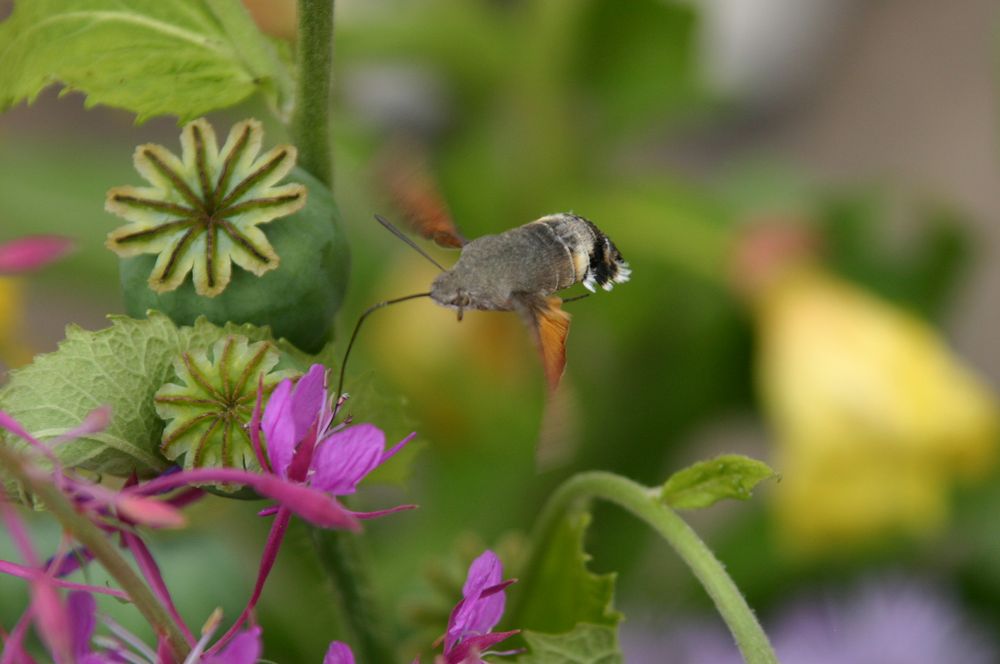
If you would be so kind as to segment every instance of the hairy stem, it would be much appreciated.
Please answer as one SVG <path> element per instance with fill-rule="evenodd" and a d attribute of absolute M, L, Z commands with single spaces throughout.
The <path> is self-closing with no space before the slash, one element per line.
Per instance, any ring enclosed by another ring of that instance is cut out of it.
<path fill-rule="evenodd" d="M 396 656 L 389 644 L 389 635 L 382 619 L 384 612 L 379 611 L 360 547 L 361 543 L 356 533 L 327 530 L 310 527 L 311 538 L 323 569 L 331 580 L 339 600 L 341 617 L 353 632 L 358 661 L 373 664 L 391 664 L 397 661 Z"/>
<path fill-rule="evenodd" d="M 20 454 L 13 451 L 10 447 L 0 443 L 0 466 L 38 498 L 60 523 L 62 527 L 87 549 L 127 594 L 129 598 L 157 634 L 163 637 L 176 661 L 183 661 L 190 648 L 179 626 L 175 624 L 149 588 L 110 542 L 105 534 L 85 517 L 78 513 L 71 502 L 47 478 L 39 477 L 28 471 Z"/>
<path fill-rule="evenodd" d="M 535 530 L 531 555 L 522 577 L 524 586 L 528 587 L 537 582 L 542 558 L 551 538 L 566 514 L 580 502 L 592 498 L 599 498 L 613 502 L 647 523 L 670 544 L 702 584 L 732 633 L 745 660 L 750 664 L 777 664 L 777 659 L 765 634 L 749 606 L 718 560 L 693 530 L 671 509 L 658 499 L 658 490 L 650 489 L 620 476 L 605 472 L 587 472 L 572 477 L 556 490 L 540 516 Z M 515 622 L 522 609 L 518 602 L 510 615 Z"/>
<path fill-rule="evenodd" d="M 332 173 L 333 169 L 330 133 L 330 104 L 333 44 L 333 22 L 334 0 L 298 0 L 297 88 L 290 129 L 295 143 L 299 151 L 299 163 L 319 180 L 332 187 Z"/>

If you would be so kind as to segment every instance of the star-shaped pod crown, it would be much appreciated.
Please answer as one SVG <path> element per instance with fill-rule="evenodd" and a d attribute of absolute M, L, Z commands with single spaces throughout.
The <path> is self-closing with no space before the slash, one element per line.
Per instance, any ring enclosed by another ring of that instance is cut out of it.
<path fill-rule="evenodd" d="M 213 127 L 203 117 L 184 126 L 181 135 L 182 154 L 180 158 L 158 144 L 139 145 L 134 156 L 134 166 L 151 187 L 121 186 L 108 191 L 105 208 L 130 222 L 108 234 L 106 246 L 123 258 L 148 253 L 158 255 L 148 282 L 151 289 L 160 293 L 177 289 L 191 271 L 197 294 L 210 297 L 223 293 L 231 278 L 232 262 L 258 276 L 278 267 L 280 259 L 259 226 L 303 208 L 307 190 L 302 184 L 278 184 L 295 165 L 296 149 L 289 145 L 278 146 L 259 157 L 263 133 L 260 122 L 250 119 L 234 125 L 220 151 Z"/>

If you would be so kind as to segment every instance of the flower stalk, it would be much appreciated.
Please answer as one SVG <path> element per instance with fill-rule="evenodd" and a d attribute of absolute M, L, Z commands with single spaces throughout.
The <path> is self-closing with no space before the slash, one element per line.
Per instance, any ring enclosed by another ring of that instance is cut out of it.
<path fill-rule="evenodd" d="M 330 132 L 330 107 L 333 43 L 333 23 L 334 0 L 298 0 L 297 81 L 296 99 L 291 120 L 290 130 L 299 152 L 299 164 L 329 187 L 332 187 L 332 175 L 333 169 Z"/>
<path fill-rule="evenodd" d="M 360 661 L 375 664 L 391 664 L 398 660 L 390 644 L 389 631 L 382 618 L 386 612 L 380 611 L 371 582 L 368 568 L 361 550 L 362 543 L 355 533 L 338 532 L 309 527 L 311 540 L 316 551 L 322 568 L 331 581 L 338 600 L 341 617 L 352 631 Z"/>
<path fill-rule="evenodd" d="M 521 578 L 526 588 L 537 582 L 543 555 L 564 516 L 581 502 L 594 498 L 600 498 L 616 504 L 646 522 L 670 544 L 702 584 L 729 628 L 747 664 L 777 664 L 777 659 L 765 633 L 745 600 L 716 557 L 680 516 L 658 499 L 659 490 L 645 487 L 628 479 L 611 473 L 595 471 L 579 474 L 569 479 L 555 491 L 539 517 L 532 541 L 532 551 Z M 515 603 L 511 616 L 516 625 L 523 610 L 520 600 Z"/>
<path fill-rule="evenodd" d="M 0 444 L 0 465 L 15 479 L 39 498 L 65 529 L 99 561 L 109 574 L 119 585 L 157 634 L 162 636 L 176 661 L 183 661 L 189 650 L 189 646 L 182 631 L 171 619 L 167 612 L 147 586 L 110 542 L 102 531 L 85 517 L 79 514 L 69 500 L 51 483 L 35 476 L 27 470 L 20 456 L 8 446 Z"/>

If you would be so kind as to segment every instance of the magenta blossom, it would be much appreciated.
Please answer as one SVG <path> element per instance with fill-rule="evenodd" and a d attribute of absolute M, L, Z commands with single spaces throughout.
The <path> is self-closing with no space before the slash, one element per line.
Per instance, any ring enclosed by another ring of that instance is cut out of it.
<path fill-rule="evenodd" d="M 359 484 L 366 476 L 401 450 L 412 439 L 413 433 L 391 448 L 385 449 L 385 434 L 372 424 L 330 427 L 334 414 L 326 385 L 326 369 L 315 363 L 295 384 L 289 378 L 281 382 L 272 393 L 263 415 L 262 423 L 270 464 L 262 457 L 262 466 L 268 467 L 283 479 L 304 484 L 334 496 L 353 494 Z M 379 516 L 412 506 L 401 506 L 387 511 L 355 514 L 360 518 Z"/>
<path fill-rule="evenodd" d="M 355 659 L 351 648 L 345 643 L 338 641 L 334 641 L 330 643 L 328 650 L 323 659 L 323 664 L 355 664 Z"/>
<path fill-rule="evenodd" d="M 489 654 L 500 655 L 513 653 L 487 653 L 489 648 L 517 633 L 519 630 L 495 633 L 491 632 L 502 616 L 505 606 L 505 589 L 516 580 L 502 581 L 502 563 L 493 551 L 487 550 L 470 564 L 463 590 L 463 597 L 454 608 L 449 618 L 447 630 L 444 637 L 444 664 L 482 664 L 482 655 Z"/>
<path fill-rule="evenodd" d="M 494 652 L 488 649 L 515 634 L 520 630 L 492 633 L 493 629 L 501 618 L 505 607 L 505 589 L 516 580 L 502 581 L 502 565 L 494 552 L 487 550 L 471 563 L 463 589 L 463 597 L 451 612 L 446 633 L 442 638 L 444 645 L 443 655 L 435 659 L 436 664 L 485 664 L 482 656 L 515 654 L 521 651 Z M 332 641 L 324 658 L 323 664 L 355 664 L 355 658 L 349 646 L 342 642 Z M 419 664 L 419 659 L 415 659 L 413 664 Z"/>
<path fill-rule="evenodd" d="M 23 272 L 38 268 L 57 260 L 73 249 L 73 241 L 65 237 L 37 235 L 39 236 L 28 236 L 0 244 L 0 275 Z"/>

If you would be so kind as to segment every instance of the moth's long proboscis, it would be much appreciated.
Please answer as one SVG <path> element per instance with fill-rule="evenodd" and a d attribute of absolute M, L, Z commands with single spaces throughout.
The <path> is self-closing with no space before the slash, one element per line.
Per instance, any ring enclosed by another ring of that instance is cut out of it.
<path fill-rule="evenodd" d="M 370 314 L 379 309 L 388 306 L 410 300 L 430 296 L 430 292 L 423 292 L 409 295 L 384 301 L 372 305 L 361 314 L 356 324 L 351 336 L 342 361 L 339 376 L 337 390 L 335 394 L 338 401 L 342 395 L 342 392 L 348 359 L 363 322 Z"/>

